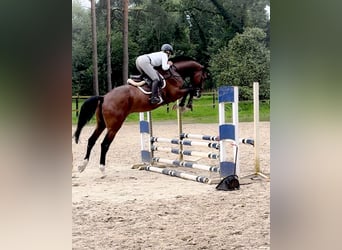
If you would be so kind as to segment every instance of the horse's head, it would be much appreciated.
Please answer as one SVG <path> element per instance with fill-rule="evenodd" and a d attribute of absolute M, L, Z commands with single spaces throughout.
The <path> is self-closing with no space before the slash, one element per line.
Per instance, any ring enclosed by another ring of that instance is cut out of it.
<path fill-rule="evenodd" d="M 204 87 L 205 78 L 206 80 L 207 78 L 207 74 L 204 67 L 201 64 L 201 69 L 195 72 L 194 73 L 193 77 L 190 78 L 191 83 L 194 89 L 194 96 L 198 98 L 202 97 L 201 96 L 201 93 Z"/>

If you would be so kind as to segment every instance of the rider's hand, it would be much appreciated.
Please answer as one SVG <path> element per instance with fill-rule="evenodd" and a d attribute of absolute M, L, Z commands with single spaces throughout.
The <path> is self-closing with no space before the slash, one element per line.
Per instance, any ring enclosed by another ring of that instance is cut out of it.
<path fill-rule="evenodd" d="M 174 64 L 173 63 L 172 61 L 168 61 L 168 63 L 170 66 Z"/>

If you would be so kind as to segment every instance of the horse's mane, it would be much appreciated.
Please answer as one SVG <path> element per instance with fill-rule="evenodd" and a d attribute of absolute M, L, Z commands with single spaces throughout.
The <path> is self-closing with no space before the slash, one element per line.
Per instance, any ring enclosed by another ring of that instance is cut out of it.
<path fill-rule="evenodd" d="M 182 61 L 196 61 L 196 60 L 188 56 L 182 55 L 178 56 L 168 59 L 174 63 Z"/>

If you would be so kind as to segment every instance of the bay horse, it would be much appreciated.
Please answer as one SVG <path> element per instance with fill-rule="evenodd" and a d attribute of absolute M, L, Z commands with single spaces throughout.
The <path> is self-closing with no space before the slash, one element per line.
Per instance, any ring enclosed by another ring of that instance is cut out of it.
<path fill-rule="evenodd" d="M 173 64 L 168 71 L 164 71 L 159 68 L 158 71 L 164 78 L 166 82 L 166 86 L 161 91 L 162 103 L 155 104 L 151 104 L 149 100 L 150 96 L 142 92 L 138 87 L 127 84 L 115 88 L 103 96 L 93 96 L 86 100 L 81 107 L 78 120 L 77 128 L 74 134 L 75 142 L 78 143 L 81 131 L 86 124 L 93 116 L 96 112 L 96 127 L 92 134 L 88 140 L 87 149 L 83 164 L 78 167 L 79 172 L 83 172 L 88 164 L 91 151 L 96 141 L 103 131 L 107 128 L 107 132 L 101 144 L 100 164 L 99 168 L 105 177 L 105 172 L 106 154 L 111 144 L 126 118 L 130 113 L 151 111 L 162 105 L 170 103 L 188 95 L 199 97 L 205 80 L 207 76 L 203 65 L 190 58 L 181 56 L 173 58 Z M 184 78 L 190 77 L 190 85 L 184 88 Z"/>

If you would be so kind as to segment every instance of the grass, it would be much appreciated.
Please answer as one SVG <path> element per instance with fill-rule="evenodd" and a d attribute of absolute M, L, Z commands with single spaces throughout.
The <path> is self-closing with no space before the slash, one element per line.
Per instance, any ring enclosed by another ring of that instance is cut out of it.
<path fill-rule="evenodd" d="M 218 104 L 217 99 L 214 104 L 212 95 L 204 95 L 199 99 L 195 99 L 193 103 L 193 111 L 190 111 L 183 113 L 183 122 L 188 123 L 218 123 Z M 169 108 L 166 106 L 162 106 L 157 109 L 152 111 L 152 116 L 154 121 L 162 121 L 177 120 L 177 112 L 171 109 L 174 103 L 170 103 Z M 253 101 L 239 101 L 239 122 L 249 122 L 253 121 Z M 269 100 L 266 101 L 260 101 L 259 106 L 259 113 L 260 121 L 270 121 L 270 104 Z M 226 114 L 226 122 L 231 122 L 231 118 L 232 114 L 231 112 L 232 106 L 231 104 L 225 104 Z M 134 113 L 127 116 L 126 122 L 139 122 L 139 113 Z M 72 105 L 72 123 L 75 124 L 77 123 L 76 111 L 76 102 L 77 101 L 73 100 Z M 79 100 L 79 110 L 81 106 L 84 100 Z M 91 123 L 95 123 L 95 115 L 90 122 Z"/>

